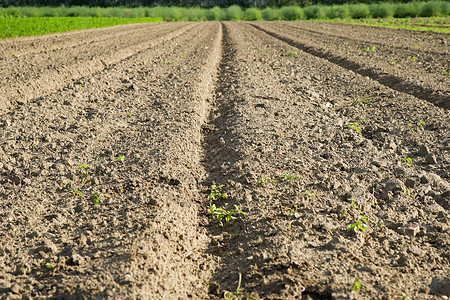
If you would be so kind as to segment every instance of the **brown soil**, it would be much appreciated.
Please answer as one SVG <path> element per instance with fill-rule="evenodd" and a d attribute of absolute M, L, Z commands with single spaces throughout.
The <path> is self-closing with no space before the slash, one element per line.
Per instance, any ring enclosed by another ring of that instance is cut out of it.
<path fill-rule="evenodd" d="M 0 42 L 2 84 L 0 92 L 0 299 L 220 299 L 389 299 L 445 299 L 450 296 L 450 164 L 449 85 L 442 69 L 449 69 L 444 35 L 333 24 L 298 22 L 171 23 L 122 26 L 41 37 L 13 39 Z M 228 197 L 215 200 L 216 206 L 232 211 L 235 205 L 244 212 L 230 222 L 220 222 L 210 214 L 208 199 L 213 184 L 220 185 Z M 347 229 L 359 216 L 367 217 L 367 229 L 353 232 Z M 358 278 L 362 288 L 352 293 L 351 286 Z M 375 45 L 375 52 L 362 52 L 362 48 Z M 422 43 L 414 50 L 411 43 Z M 388 64 L 394 56 L 397 64 Z"/>

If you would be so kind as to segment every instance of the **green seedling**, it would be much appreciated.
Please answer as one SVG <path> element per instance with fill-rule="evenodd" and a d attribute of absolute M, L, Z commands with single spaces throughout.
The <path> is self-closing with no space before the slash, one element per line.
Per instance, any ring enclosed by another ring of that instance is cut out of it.
<path fill-rule="evenodd" d="M 348 214 L 346 210 L 340 210 L 339 217 L 340 220 L 347 220 L 349 218 Z"/>
<path fill-rule="evenodd" d="M 209 212 L 216 217 L 221 225 L 222 227 L 223 225 L 223 221 L 224 221 L 228 223 L 237 218 L 233 215 L 240 214 L 246 215 L 245 214 L 245 213 L 240 210 L 239 209 L 237 205 L 234 205 L 235 210 L 233 210 L 227 211 L 221 207 L 216 207 L 215 203 L 210 203 Z"/>
<path fill-rule="evenodd" d="M 408 56 L 408 60 L 411 62 L 415 62 L 417 59 L 417 57 L 413 56 Z"/>
<path fill-rule="evenodd" d="M 92 194 L 92 201 L 94 205 L 94 207 L 97 207 L 101 205 L 101 199 L 104 198 L 104 195 L 97 190 L 94 190 Z"/>
<path fill-rule="evenodd" d="M 242 277 L 241 273 L 239 273 L 238 285 L 235 291 L 234 292 L 226 291 L 225 291 L 223 296 L 225 300 L 230 300 L 239 299 L 237 296 L 242 293 L 243 289 L 242 287 L 241 289 Z"/>
<path fill-rule="evenodd" d="M 359 278 L 355 278 L 355 279 L 351 287 L 351 292 L 353 293 L 357 292 L 361 289 L 361 285 L 360 280 Z"/>
<path fill-rule="evenodd" d="M 402 164 L 406 166 L 410 165 L 412 163 L 412 159 L 409 157 L 408 156 L 406 153 L 402 158 Z"/>
<path fill-rule="evenodd" d="M 351 202 L 350 206 L 351 204 L 351 208 L 352 207 L 356 209 L 361 210 L 361 207 L 358 205 L 357 204 L 355 199 L 351 198 L 347 200 Z"/>
<path fill-rule="evenodd" d="M 443 74 L 447 76 L 450 75 L 450 69 L 444 69 L 443 73 L 445 73 Z"/>
<path fill-rule="evenodd" d="M 295 176 L 287 174 L 285 174 L 281 177 L 283 178 L 287 181 L 289 182 L 289 181 L 299 178 L 300 176 L 295 175 Z"/>
<path fill-rule="evenodd" d="M 362 216 L 358 215 L 357 220 L 353 223 L 350 224 L 347 229 L 349 231 L 356 232 L 360 231 L 364 231 L 368 228 L 367 221 L 367 217 Z"/>
<path fill-rule="evenodd" d="M 393 66 L 397 64 L 396 60 L 393 60 L 388 63 Z"/>
<path fill-rule="evenodd" d="M 77 187 L 73 187 L 69 193 L 70 194 L 74 196 L 82 196 L 82 194 Z"/>
<path fill-rule="evenodd" d="M 306 196 L 311 198 L 316 197 L 316 194 L 312 192 L 308 191 L 306 191 L 305 194 Z"/>
<path fill-rule="evenodd" d="M 119 156 L 115 158 L 114 161 L 115 162 L 120 161 L 124 161 L 125 159 L 125 157 L 123 156 Z"/>
<path fill-rule="evenodd" d="M 226 199 L 228 198 L 226 194 L 222 193 L 221 190 L 224 186 L 225 185 L 221 185 L 217 186 L 214 181 L 213 184 L 211 187 L 211 191 L 207 199 L 210 203 L 220 198 Z"/>
<path fill-rule="evenodd" d="M 294 220 L 299 218 L 300 216 L 300 215 L 297 211 L 297 205 L 293 205 L 295 206 L 292 208 L 287 207 L 283 207 L 283 208 L 286 212 L 290 218 L 290 219 Z"/>
<path fill-rule="evenodd" d="M 291 51 L 287 51 L 286 56 L 298 56 L 298 52 L 295 50 L 289 50 Z"/>
<path fill-rule="evenodd" d="M 361 128 L 358 126 L 361 125 L 357 122 L 353 122 L 348 124 L 347 123 L 347 128 L 357 131 L 361 131 Z"/>
<path fill-rule="evenodd" d="M 267 182 L 271 183 L 275 183 L 279 180 L 274 180 L 264 176 L 258 179 L 256 184 L 262 187 L 266 187 L 265 186 Z"/>
<path fill-rule="evenodd" d="M 370 46 L 372 47 L 367 47 L 363 49 L 364 52 L 373 53 L 375 52 L 375 45 Z"/>
<path fill-rule="evenodd" d="M 50 263 L 46 263 L 45 265 L 48 269 L 52 269 L 55 267 Z"/>
<path fill-rule="evenodd" d="M 132 115 L 131 111 L 130 113 L 127 113 L 128 118 L 129 117 L 133 116 Z"/>
<path fill-rule="evenodd" d="M 373 103 L 369 100 L 373 97 L 369 97 L 365 98 L 357 95 L 357 98 L 353 101 L 352 105 L 354 106 L 358 104 L 362 106 L 364 106 L 365 104 L 369 104 Z"/>

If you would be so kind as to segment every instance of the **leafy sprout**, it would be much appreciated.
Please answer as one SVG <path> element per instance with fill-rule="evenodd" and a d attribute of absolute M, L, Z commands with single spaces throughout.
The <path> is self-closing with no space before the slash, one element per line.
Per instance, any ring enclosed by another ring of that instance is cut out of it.
<path fill-rule="evenodd" d="M 357 220 L 353 223 L 350 224 L 347 229 L 349 231 L 356 232 L 360 231 L 364 231 L 368 228 L 367 221 L 367 217 L 362 216 L 358 215 Z"/>

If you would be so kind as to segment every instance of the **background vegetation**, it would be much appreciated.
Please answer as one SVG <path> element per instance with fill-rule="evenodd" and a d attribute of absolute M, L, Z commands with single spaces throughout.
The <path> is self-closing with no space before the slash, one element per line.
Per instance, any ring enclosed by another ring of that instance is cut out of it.
<path fill-rule="evenodd" d="M 161 18 L 165 21 L 191 21 L 214 20 L 288 20 L 311 19 L 339 19 L 385 18 L 394 17 L 398 18 L 419 17 L 445 17 L 450 15 L 450 1 L 431 1 L 427 2 L 391 3 L 387 2 L 368 4 L 361 3 L 326 6 L 322 5 L 313 5 L 302 8 L 298 6 L 268 7 L 260 9 L 253 7 L 245 9 L 235 5 L 223 9 L 218 6 L 209 9 L 196 7 L 191 8 L 158 6 L 154 7 L 97 7 L 79 6 L 37 7 L 29 6 L 19 7 L 13 6 L 0 8 L 0 16 L 17 17 L 102 17 L 125 18 Z"/>

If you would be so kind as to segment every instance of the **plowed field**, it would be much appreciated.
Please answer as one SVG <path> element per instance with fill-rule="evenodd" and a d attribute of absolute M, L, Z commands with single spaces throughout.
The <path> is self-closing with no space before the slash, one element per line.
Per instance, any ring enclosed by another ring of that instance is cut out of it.
<path fill-rule="evenodd" d="M 346 25 L 299 22 L 206 22 L 129 25 L 37 37 L 0 40 L 0 299 L 263 299 L 447 299 L 450 295 L 450 101 L 448 35 Z M 242 210 L 230 222 L 220 221 L 210 213 L 210 203 L 229 211 Z"/>

